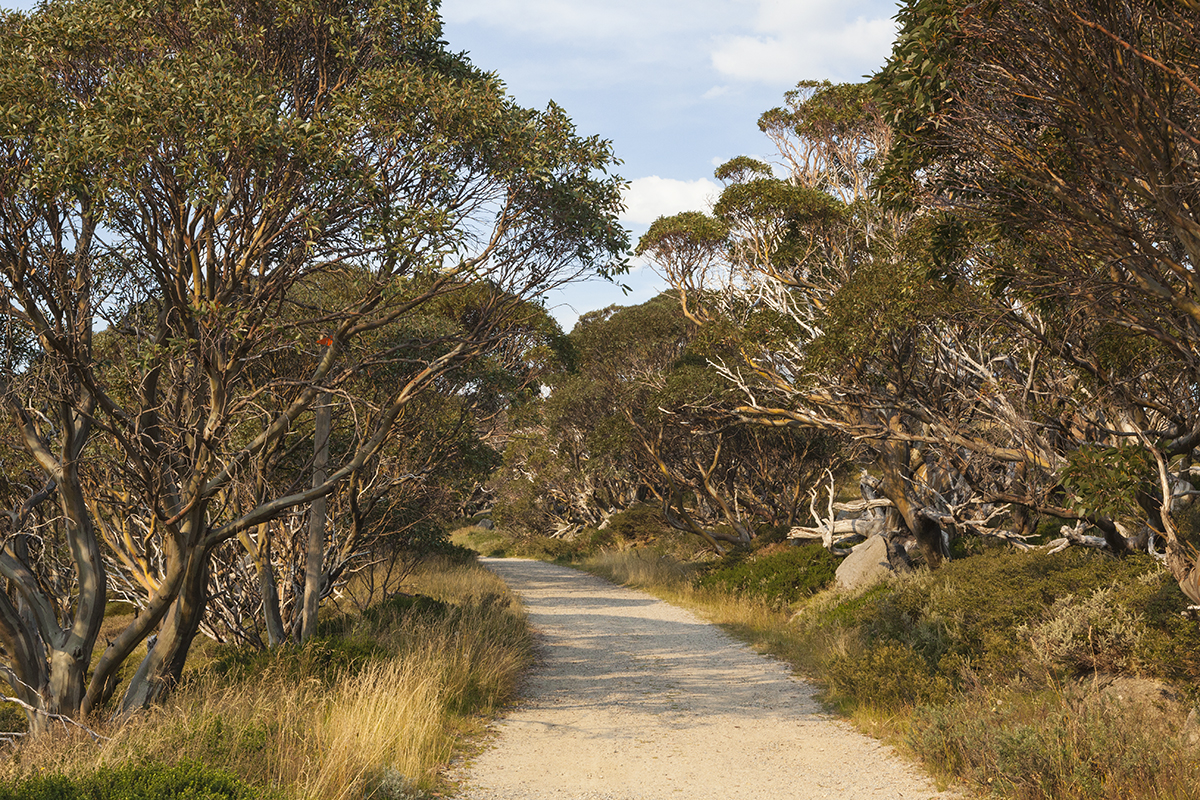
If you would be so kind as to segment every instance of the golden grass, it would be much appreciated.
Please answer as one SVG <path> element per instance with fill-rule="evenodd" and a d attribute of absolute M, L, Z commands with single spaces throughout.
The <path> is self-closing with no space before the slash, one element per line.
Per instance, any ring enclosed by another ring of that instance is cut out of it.
<path fill-rule="evenodd" d="M 56 772 L 78 776 L 102 766 L 145 760 L 172 763 L 181 759 L 195 760 L 237 775 L 248 783 L 291 799 L 340 800 L 370 796 L 383 785 L 394 795 L 398 785 L 429 791 L 438 786 L 441 772 L 465 737 L 481 730 L 481 715 L 490 714 L 512 694 L 519 676 L 531 659 L 531 642 L 521 610 L 500 580 L 478 566 L 437 565 L 416 572 L 405 590 L 434 597 L 450 604 L 438 613 L 383 612 L 372 618 L 353 618 L 340 621 L 346 641 L 374 643 L 379 654 L 329 680 L 315 671 L 296 667 L 307 663 L 296 649 L 287 649 L 258 661 L 249 677 L 229 679 L 210 667 L 191 677 L 164 707 L 153 709 L 122 724 L 105 723 L 94 726 L 109 739 L 97 744 L 79 732 L 27 742 L 0 769 L 0 779 L 14 781 L 35 773 Z"/>

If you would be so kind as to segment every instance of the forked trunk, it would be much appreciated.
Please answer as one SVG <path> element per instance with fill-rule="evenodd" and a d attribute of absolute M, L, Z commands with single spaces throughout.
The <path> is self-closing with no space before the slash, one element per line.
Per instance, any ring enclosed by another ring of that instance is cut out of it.
<path fill-rule="evenodd" d="M 207 604 L 208 570 L 209 560 L 207 551 L 197 547 L 190 554 L 179 594 L 164 619 L 159 634 L 131 680 L 122 702 L 122 713 L 128 713 L 147 707 L 164 698 L 178 683 L 191 645 L 198 631 Z"/>

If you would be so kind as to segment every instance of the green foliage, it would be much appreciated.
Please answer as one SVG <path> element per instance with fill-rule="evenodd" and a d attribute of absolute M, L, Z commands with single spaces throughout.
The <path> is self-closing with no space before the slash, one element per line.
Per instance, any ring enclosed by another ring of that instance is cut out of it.
<path fill-rule="evenodd" d="M 782 545 L 783 549 L 756 555 L 739 550 L 713 564 L 696 582 L 699 588 L 716 589 L 764 600 L 774 604 L 790 604 L 809 596 L 825 588 L 832 582 L 837 565 L 837 559 L 817 543 L 798 546 Z"/>
<path fill-rule="evenodd" d="M 1110 587 L 1097 590 L 1087 597 L 1068 595 L 1060 598 L 1048 609 L 1040 622 L 1019 628 L 1018 632 L 1029 641 L 1035 657 L 1045 665 L 1077 675 L 1096 672 L 1129 672 L 1137 668 L 1133 657 L 1142 637 L 1143 622 L 1140 615 L 1119 603 L 1116 590 Z"/>
<path fill-rule="evenodd" d="M 1143 622 L 1132 655 L 1133 660 L 1144 673 L 1169 681 L 1180 687 L 1195 699 L 1200 699 L 1200 624 L 1179 612 L 1190 603 L 1170 574 L 1159 571 L 1148 571 L 1136 580 L 1119 584 L 1118 600 Z"/>
<path fill-rule="evenodd" d="M 224 772 L 195 762 L 185 761 L 170 765 L 151 763 L 125 765 L 113 768 L 103 768 L 83 777 L 71 778 L 60 775 L 30 777 L 13 787 L 0 786 L 0 800 L 254 800 L 261 795 Z"/>
<path fill-rule="evenodd" d="M 813 667 L 825 673 L 835 700 L 868 707 L 893 708 L 897 702 L 931 702 L 972 674 L 997 683 L 1040 676 L 1047 665 L 1060 670 L 1118 669 L 1175 680 L 1191 678 L 1200 666 L 1200 658 L 1193 652 L 1200 643 L 1200 629 L 1178 615 L 1183 595 L 1150 557 L 1117 558 L 1077 548 L 1056 554 L 1012 552 L 998 549 L 949 562 L 940 569 L 875 587 L 865 594 L 818 604 L 797 619 L 797 629 L 819 653 L 828 641 L 850 642 L 815 659 Z M 865 674 L 901 667 L 915 683 L 904 695 L 887 676 Z"/>
<path fill-rule="evenodd" d="M 1067 454 L 1067 465 L 1061 473 L 1062 484 L 1071 493 L 1070 502 L 1073 508 L 1081 513 L 1116 518 L 1135 515 L 1140 512 L 1137 500 L 1139 494 L 1155 484 L 1156 472 L 1148 454 L 1143 448 L 1131 446 L 1106 447 L 1097 445 L 1081 447 Z"/>
<path fill-rule="evenodd" d="M 918 224 L 900 245 L 899 256 L 881 257 L 859 265 L 852 276 L 833 294 L 826 313 L 823 333 L 808 349 L 808 365 L 817 370 L 862 369 L 864 363 L 882 363 L 885 369 L 890 365 L 886 359 L 894 352 L 909 354 L 920 342 L 919 332 L 932 321 L 952 314 L 957 304 L 955 294 L 949 284 L 928 278 L 938 268 L 929 253 L 914 250 L 929 242 L 929 230 Z"/>
<path fill-rule="evenodd" d="M 0 703 L 0 732 L 21 732 L 27 730 L 28 726 L 28 718 L 23 708 L 14 703 Z"/>
<path fill-rule="evenodd" d="M 896 133 L 896 140 L 876 182 L 884 202 L 895 209 L 913 210 L 921 193 L 916 176 L 934 161 L 935 153 L 922 137 L 934 126 L 935 115 L 941 112 L 955 87 L 946 67 L 958 54 L 965 42 L 956 17 L 962 0 L 905 0 L 896 16 L 900 28 L 888 63 L 870 80 L 870 92 Z"/>
<path fill-rule="evenodd" d="M 494 557 L 502 557 L 507 554 L 506 549 L 511 546 L 514 537 L 501 528 L 487 529 L 472 525 L 453 532 L 451 536 L 453 543 L 457 545 L 480 555 Z"/>
<path fill-rule="evenodd" d="M 875 103 L 866 84 L 834 84 L 829 81 L 804 80 L 799 82 L 796 88 L 785 93 L 786 108 L 774 108 L 761 115 L 758 123 L 760 130 L 766 132 L 783 129 L 800 138 L 812 141 L 847 141 L 861 135 L 863 128 L 871 124 Z M 734 159 L 730 165 L 740 160 Z"/>
<path fill-rule="evenodd" d="M 851 654 L 833 656 L 827 664 L 829 689 L 837 696 L 854 699 L 856 703 L 887 712 L 894 712 L 902 708 L 943 702 L 949 698 L 954 687 L 952 679 L 938 669 L 938 665 L 930 665 L 916 648 L 900 643 L 887 643 Z"/>
<path fill-rule="evenodd" d="M 690 256 L 697 257 L 709 249 L 720 247 L 728 235 L 728 227 L 722 222 L 699 212 L 683 212 L 669 217 L 660 217 L 653 222 L 646 233 L 639 240 L 634 253 L 638 255 L 653 253 L 655 258 L 669 257 L 684 259 Z"/>
<path fill-rule="evenodd" d="M 786 181 L 773 178 L 757 178 L 744 183 L 735 183 L 725 188 L 714 206 L 714 214 L 719 218 L 737 222 L 759 219 L 781 220 L 786 224 L 795 228 L 827 224 L 842 219 L 845 214 L 845 205 L 824 191 L 795 185 Z"/>
<path fill-rule="evenodd" d="M 669 534 L 672 530 L 667 524 L 660 509 L 646 504 L 636 504 L 610 516 L 606 530 L 613 537 L 629 543 L 643 543 L 655 540 Z"/>

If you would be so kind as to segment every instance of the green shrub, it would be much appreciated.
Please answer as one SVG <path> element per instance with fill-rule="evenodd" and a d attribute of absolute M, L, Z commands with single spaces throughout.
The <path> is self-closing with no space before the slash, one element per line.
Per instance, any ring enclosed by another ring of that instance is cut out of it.
<path fill-rule="evenodd" d="M 936 665 L 932 666 L 912 647 L 889 643 L 852 655 L 837 655 L 830 659 L 827 668 L 827 681 L 834 698 L 853 698 L 855 705 L 891 712 L 905 707 L 946 702 L 953 688 L 951 680 Z"/>
<path fill-rule="evenodd" d="M 963 780 L 995 795 L 1020 800 L 1112 800 L 1150 797 L 1179 798 L 1194 796 L 1194 786 L 1200 775 L 1200 763 L 1185 746 L 1170 722 L 1151 710 L 1094 703 L 1081 705 L 1060 693 L 996 690 L 942 705 L 920 708 L 912 715 L 906 740 L 909 747 L 936 772 Z"/>
<path fill-rule="evenodd" d="M 574 541 L 563 539 L 538 536 L 529 536 L 516 539 L 508 549 L 507 555 L 528 558 L 533 558 L 551 561 L 569 561 L 582 556 L 582 547 Z"/>
<path fill-rule="evenodd" d="M 1193 683 L 1200 672 L 1200 627 L 1178 614 L 1186 603 L 1171 580 L 1151 558 L 1135 556 L 1120 559 L 1079 548 L 1052 555 L 993 550 L 950 562 L 937 571 L 918 573 L 894 582 L 879 584 L 861 595 L 829 597 L 798 615 L 792 627 L 811 653 L 806 662 L 826 678 L 831 699 L 848 704 L 884 708 L 932 702 L 968 679 L 994 684 L 1045 677 L 1047 667 L 1074 673 L 1096 670 L 1134 672 Z M 899 674 L 913 685 L 904 689 L 895 685 Z"/>
<path fill-rule="evenodd" d="M 1120 559 L 1098 552 L 1075 548 L 1056 554 L 994 551 L 951 562 L 940 569 L 898 582 L 863 621 L 866 640 L 912 642 L 919 638 L 925 658 L 933 664 L 948 652 L 968 660 L 979 673 L 997 679 L 1025 674 L 1032 665 L 1029 640 L 1019 632 L 1032 620 L 1043 620 L 1058 600 L 1066 595 L 1089 596 L 1100 588 L 1134 586 L 1143 576 L 1160 570 L 1150 557 L 1131 556 Z M 1112 597 L 1115 604 L 1129 602 L 1119 589 Z"/>
<path fill-rule="evenodd" d="M 1059 599 L 1051 606 L 1042 622 L 1017 629 L 1029 640 L 1035 657 L 1048 667 L 1062 669 L 1076 675 L 1092 672 L 1129 672 L 1134 665 L 1132 656 L 1142 636 L 1142 617 L 1116 602 L 1114 588 L 1103 588 L 1084 598 L 1068 595 Z"/>
<path fill-rule="evenodd" d="M 61 775 L 39 776 L 27 779 L 13 787 L 0 786 L 0 800 L 252 800 L 259 796 L 254 790 L 224 772 L 193 762 L 180 762 L 172 765 L 148 763 L 101 769 L 94 773 L 78 778 L 70 778 Z"/>
<path fill-rule="evenodd" d="M 669 534 L 672 530 L 657 507 L 644 504 L 637 504 L 609 516 L 606 530 L 612 537 L 629 542 L 648 542 Z"/>
<path fill-rule="evenodd" d="M 761 555 L 751 555 L 739 550 L 714 564 L 708 572 L 696 581 L 699 588 L 716 589 L 745 596 L 759 598 L 773 603 L 788 604 L 812 595 L 829 585 L 833 580 L 837 564 L 836 559 L 818 544 L 808 544 Z"/>
<path fill-rule="evenodd" d="M 22 732 L 28 730 L 28 720 L 24 709 L 14 703 L 0 703 L 0 731 L 5 732 Z"/>
<path fill-rule="evenodd" d="M 1164 570 L 1147 573 L 1135 581 L 1115 586 L 1119 602 L 1139 613 L 1144 624 L 1132 655 L 1146 674 L 1177 683 L 1193 701 L 1200 700 L 1200 625 L 1180 612 L 1191 602 L 1184 595 L 1171 575 Z"/>

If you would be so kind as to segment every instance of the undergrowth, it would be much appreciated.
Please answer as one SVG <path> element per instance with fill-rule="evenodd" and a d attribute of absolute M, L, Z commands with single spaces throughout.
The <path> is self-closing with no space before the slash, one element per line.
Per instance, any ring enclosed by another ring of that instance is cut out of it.
<path fill-rule="evenodd" d="M 11 787 L 0 785 L 0 800 L 94 800 L 99 797 L 115 800 L 254 800 L 257 793 L 244 783 L 219 770 L 192 761 L 181 761 L 172 765 L 158 764 L 129 764 L 114 768 L 104 767 L 78 778 L 73 778 L 60 774 L 28 777 Z"/>

